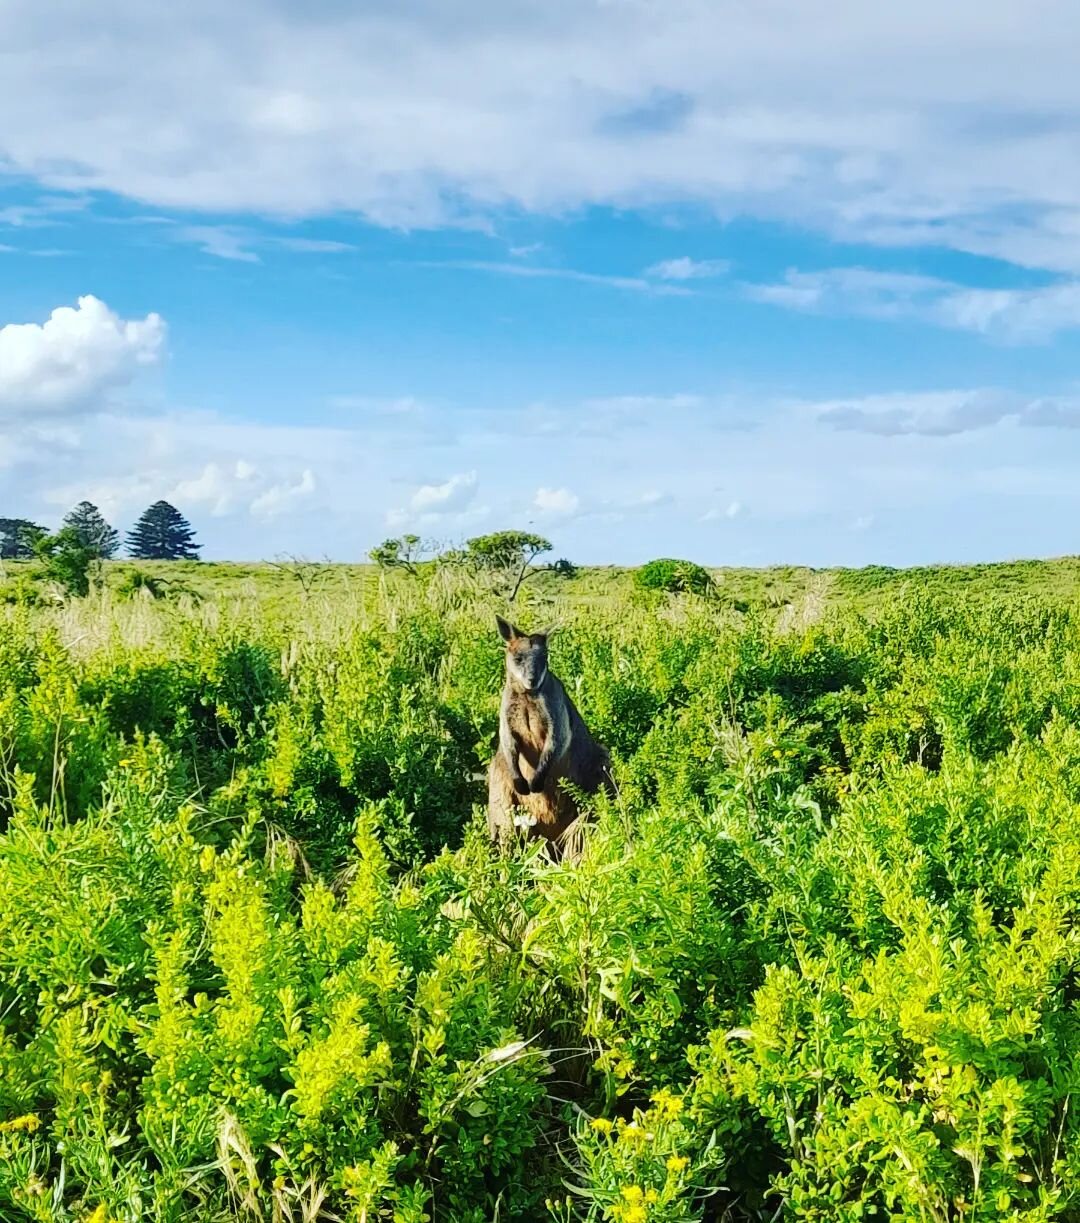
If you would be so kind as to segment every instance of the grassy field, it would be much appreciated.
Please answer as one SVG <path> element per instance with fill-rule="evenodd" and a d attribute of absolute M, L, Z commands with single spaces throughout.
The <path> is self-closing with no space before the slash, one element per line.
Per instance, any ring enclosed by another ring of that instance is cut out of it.
<path fill-rule="evenodd" d="M 483 772 L 495 741 L 502 662 L 492 592 L 457 572 L 389 578 L 361 565 L 304 573 L 258 565 L 139 565 L 169 583 L 160 598 L 122 595 L 129 566 L 110 564 L 105 589 L 62 606 L 24 606 L 18 565 L 0 574 L 0 728 L 0 1219 L 48 1221 L 312 1220 L 613 1220 L 617 1223 L 771 1220 L 1069 1221 L 1080 1218 L 1080 987 L 1080 560 L 914 570 L 715 570 L 716 597 L 643 596 L 628 572 L 607 568 L 529 582 L 514 617 L 532 628 L 555 622 L 551 664 L 616 762 L 620 797 L 597 805 L 581 863 L 554 867 L 530 850 L 496 860 L 483 837 Z"/>

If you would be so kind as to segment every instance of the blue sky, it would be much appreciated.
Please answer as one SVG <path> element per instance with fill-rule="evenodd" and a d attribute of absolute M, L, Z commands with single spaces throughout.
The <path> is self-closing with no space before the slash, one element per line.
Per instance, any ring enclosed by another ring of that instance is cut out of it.
<path fill-rule="evenodd" d="M 357 560 L 382 537 L 408 529 L 444 542 L 507 526 L 531 526 L 580 562 L 634 562 L 669 553 L 716 563 L 900 564 L 1078 552 L 1080 253 L 1080 11 L 1068 3 L 908 4 L 900 13 L 834 0 L 749 6 L 730 0 L 558 0 L 542 5 L 469 0 L 451 10 L 426 0 L 297 6 L 285 0 L 167 6 L 112 0 L 45 15 L 27 0 L 7 0 L 0 29 L 0 512 L 51 523 L 86 496 L 123 529 L 157 497 L 171 499 L 195 525 L 207 557 L 266 558 L 287 553 Z"/>

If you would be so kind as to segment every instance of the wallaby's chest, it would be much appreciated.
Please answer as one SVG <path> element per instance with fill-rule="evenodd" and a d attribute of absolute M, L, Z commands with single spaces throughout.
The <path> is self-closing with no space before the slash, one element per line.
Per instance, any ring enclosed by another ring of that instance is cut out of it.
<path fill-rule="evenodd" d="M 524 694 L 512 694 L 507 704 L 507 718 L 514 737 L 522 743 L 538 747 L 542 746 L 549 730 L 550 720 L 546 707 L 539 701 Z"/>

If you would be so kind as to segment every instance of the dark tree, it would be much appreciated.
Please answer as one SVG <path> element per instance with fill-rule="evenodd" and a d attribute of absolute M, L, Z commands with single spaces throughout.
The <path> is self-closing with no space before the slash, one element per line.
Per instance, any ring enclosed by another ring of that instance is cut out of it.
<path fill-rule="evenodd" d="M 65 517 L 63 525 L 72 529 L 83 546 L 89 550 L 96 559 L 108 559 L 115 555 L 119 547 L 119 536 L 117 531 L 107 523 L 96 506 L 84 499 Z"/>
<path fill-rule="evenodd" d="M 16 518 L 0 518 L 0 560 L 14 560 L 29 559 L 34 556 L 34 542 L 45 533 L 44 528 L 28 520 Z"/>
<path fill-rule="evenodd" d="M 157 502 L 146 510 L 128 535 L 127 546 L 130 555 L 134 558 L 148 560 L 197 560 L 199 545 L 193 543 L 194 531 L 175 507 L 163 500 Z"/>

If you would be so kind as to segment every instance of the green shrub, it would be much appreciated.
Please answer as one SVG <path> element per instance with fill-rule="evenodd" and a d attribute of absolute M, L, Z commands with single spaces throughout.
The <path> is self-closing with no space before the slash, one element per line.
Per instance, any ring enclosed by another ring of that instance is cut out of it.
<path fill-rule="evenodd" d="M 641 590 L 706 595 L 714 589 L 712 579 L 704 568 L 692 562 L 665 558 L 650 561 L 635 572 L 635 581 Z"/>
<path fill-rule="evenodd" d="M 841 601 L 795 606 L 796 571 L 780 572 L 776 611 L 741 578 L 752 613 L 729 618 L 713 600 L 634 598 L 635 582 L 615 573 L 525 583 L 522 620 L 557 623 L 550 660 L 591 728 L 613 751 L 619 796 L 594 799 L 581 861 L 553 866 L 534 848 L 495 858 L 483 831 L 484 771 L 496 741 L 502 656 L 485 588 L 444 569 L 424 579 L 252 598 L 248 569 L 206 603 L 102 598 L 0 610 L 0 1217 L 58 1223 L 260 1219 L 521 1220 L 657 1223 L 910 1219 L 938 1223 L 1067 1223 L 1080 1213 L 1080 1124 L 1076 1108 L 1080 899 L 1080 611 L 1069 593 L 981 590 L 951 573 L 847 575 Z"/>

